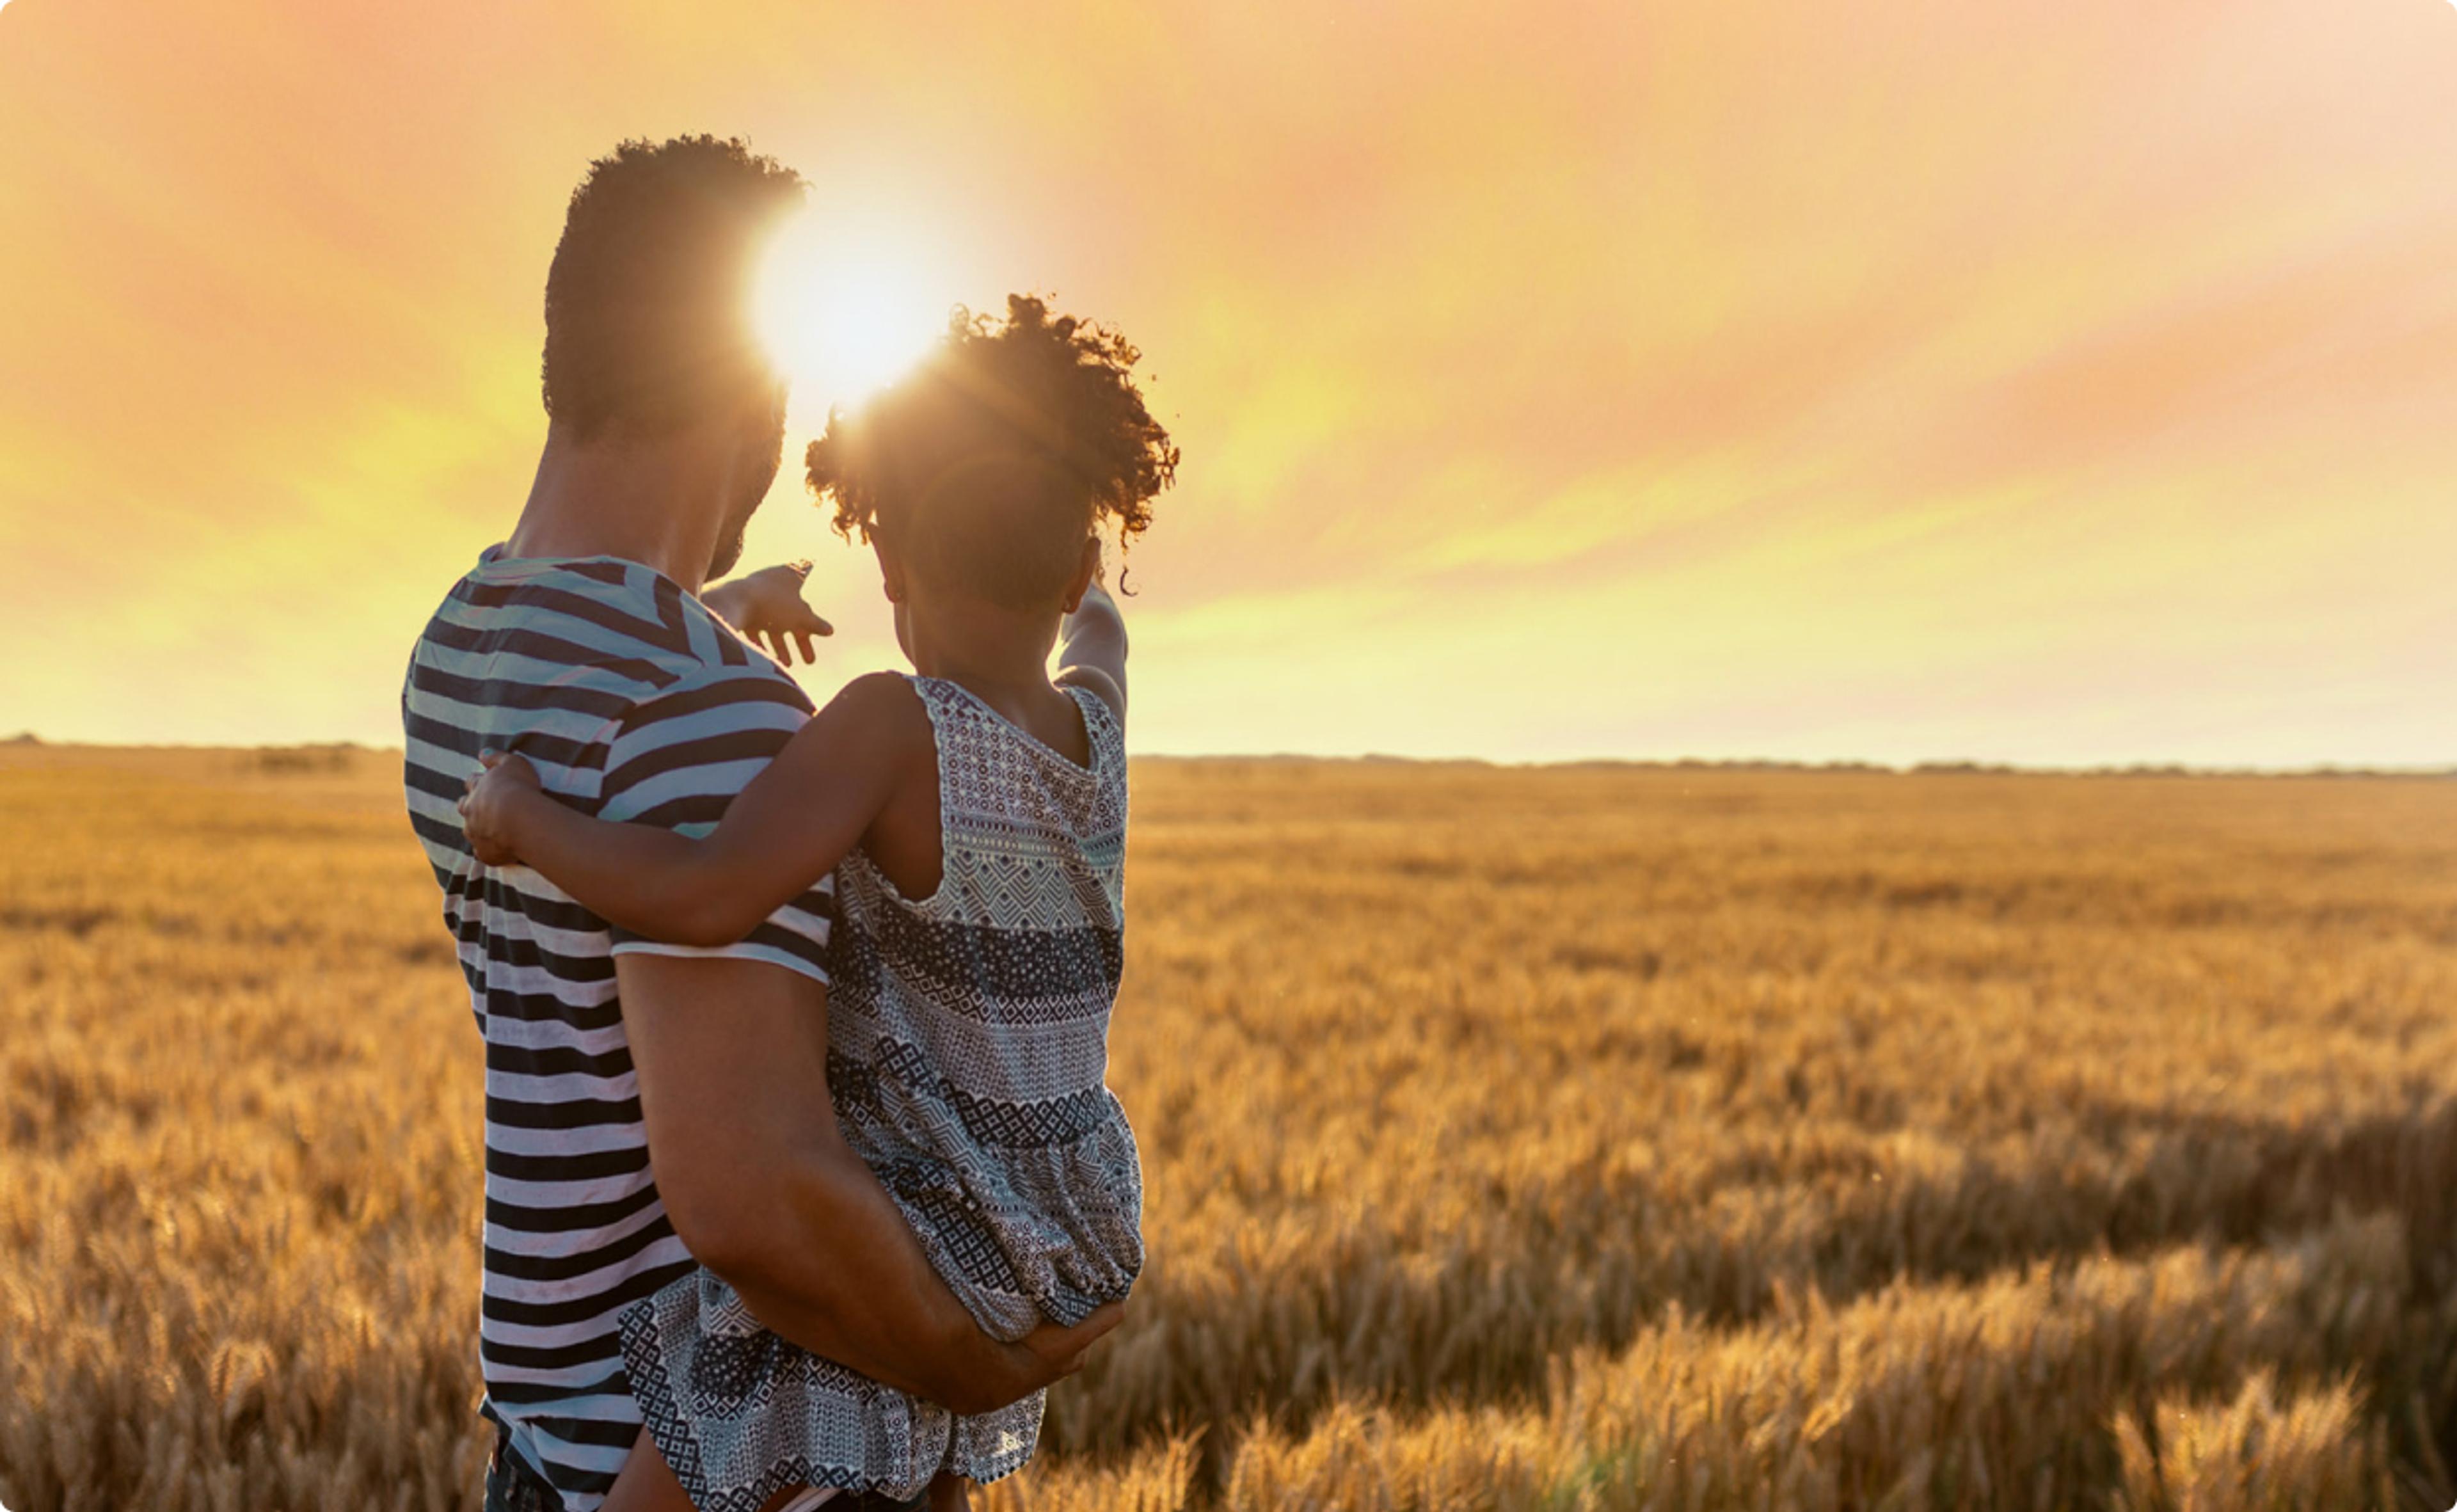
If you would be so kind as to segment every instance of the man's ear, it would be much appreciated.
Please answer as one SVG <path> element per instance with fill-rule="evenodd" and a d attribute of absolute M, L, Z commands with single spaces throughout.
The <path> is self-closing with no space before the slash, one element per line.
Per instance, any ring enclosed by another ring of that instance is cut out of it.
<path fill-rule="evenodd" d="M 1070 614 L 1078 610 L 1084 595 L 1099 574 L 1102 563 L 1103 546 L 1098 536 L 1090 536 L 1084 541 L 1082 555 L 1063 602 L 1063 612 Z"/>

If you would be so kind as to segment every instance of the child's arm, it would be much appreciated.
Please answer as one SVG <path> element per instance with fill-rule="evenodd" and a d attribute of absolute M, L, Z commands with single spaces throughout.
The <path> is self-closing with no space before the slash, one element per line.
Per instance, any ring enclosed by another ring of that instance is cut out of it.
<path fill-rule="evenodd" d="M 606 1499 L 601 1503 L 601 1512 L 694 1512 L 693 1503 L 654 1443 L 649 1431 L 642 1429 Z"/>
<path fill-rule="evenodd" d="M 650 823 L 615 823 L 588 818 L 544 793 L 527 762 L 512 756 L 492 760 L 461 803 L 465 829 L 480 861 L 496 866 L 515 860 L 538 871 L 593 912 L 635 934 L 680 944 L 712 946 L 733 942 L 836 868 L 909 774 L 937 777 L 926 715 L 904 679 L 881 673 L 855 680 L 791 738 L 773 762 L 735 797 L 714 832 L 697 840 Z"/>
<path fill-rule="evenodd" d="M 1096 576 L 1077 605 L 1062 622 L 1058 659 L 1060 670 L 1053 680 L 1061 686 L 1083 686 L 1101 697 L 1123 726 L 1125 717 L 1127 637 L 1119 607 Z"/>

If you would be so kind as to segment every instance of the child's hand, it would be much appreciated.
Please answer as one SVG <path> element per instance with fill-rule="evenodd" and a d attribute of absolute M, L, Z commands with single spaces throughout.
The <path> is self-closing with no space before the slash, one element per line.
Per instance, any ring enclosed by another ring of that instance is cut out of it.
<path fill-rule="evenodd" d="M 482 772 L 469 777 L 458 807 L 464 820 L 465 834 L 478 861 L 488 866 L 511 865 L 519 860 L 515 833 L 522 807 L 546 798 L 539 774 L 524 756 L 488 751 L 481 753 Z"/>
<path fill-rule="evenodd" d="M 813 611 L 801 593 L 812 564 L 806 560 L 764 569 L 705 591 L 702 601 L 749 639 L 762 646 L 783 665 L 794 665 L 793 649 L 798 645 L 803 662 L 816 663 L 815 638 L 832 635 L 834 628 Z"/>

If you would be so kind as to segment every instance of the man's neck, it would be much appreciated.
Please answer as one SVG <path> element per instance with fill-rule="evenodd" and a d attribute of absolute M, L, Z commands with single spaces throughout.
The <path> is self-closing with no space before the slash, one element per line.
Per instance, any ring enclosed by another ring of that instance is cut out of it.
<path fill-rule="evenodd" d="M 550 428 L 529 496 L 504 550 L 510 558 L 614 557 L 647 565 L 695 594 L 701 588 L 724 525 L 730 460 L 710 437 L 690 433 L 649 441 L 601 439 L 579 443 L 559 428 Z"/>

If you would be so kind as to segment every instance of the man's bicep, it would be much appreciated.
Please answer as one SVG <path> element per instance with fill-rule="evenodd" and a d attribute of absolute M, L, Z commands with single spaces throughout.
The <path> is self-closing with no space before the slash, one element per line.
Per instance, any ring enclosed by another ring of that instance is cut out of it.
<path fill-rule="evenodd" d="M 757 1173 L 774 1169 L 780 1154 L 836 1135 L 826 1084 L 826 988 L 800 973 L 748 960 L 683 958 L 634 953 L 616 957 L 618 986 L 652 1167 L 671 1219 L 693 1252 L 731 1232 L 736 1201 L 757 1202 Z"/>

